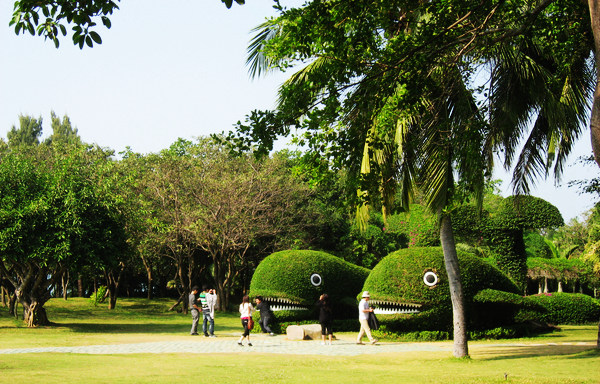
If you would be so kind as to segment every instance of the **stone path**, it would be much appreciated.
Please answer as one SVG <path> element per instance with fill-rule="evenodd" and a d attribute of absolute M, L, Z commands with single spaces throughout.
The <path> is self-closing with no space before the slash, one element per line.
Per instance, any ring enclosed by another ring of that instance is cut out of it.
<path fill-rule="evenodd" d="M 452 343 L 430 343 L 384 342 L 373 345 L 358 345 L 350 338 L 333 341 L 333 345 L 321 345 L 319 341 L 291 341 L 286 339 L 285 335 L 280 335 L 275 337 L 252 335 L 252 347 L 246 345 L 242 346 L 237 345 L 238 336 L 232 334 L 215 338 L 191 337 L 187 340 L 151 342 L 123 344 L 78 346 L 70 347 L 41 347 L 6 349 L 0 349 L 0 354 L 47 353 L 105 354 L 128 354 L 191 353 L 201 354 L 206 353 L 265 353 L 303 355 L 352 356 L 368 354 L 412 352 L 418 351 L 427 352 L 452 352 Z M 502 348 L 569 345 L 594 346 L 594 342 L 578 342 L 576 343 L 511 343 L 494 345 L 490 344 L 481 345 L 485 348 L 496 347 Z"/>
<path fill-rule="evenodd" d="M 273 337 L 265 336 L 251 336 L 252 346 L 238 346 L 236 337 L 232 336 L 226 337 L 208 338 L 200 337 L 190 337 L 189 341 L 169 341 L 123 344 L 78 346 L 72 347 L 43 347 L 4 349 L 0 349 L 0 354 L 35 353 L 63 353 L 96 354 L 182 353 L 270 353 L 304 355 L 353 356 L 367 354 L 419 351 L 451 351 L 453 346 L 445 344 L 405 343 L 379 343 L 375 345 L 357 345 L 354 340 L 335 340 L 332 345 L 321 345 L 319 341 L 306 340 L 302 341 L 289 341 L 282 335 Z"/>

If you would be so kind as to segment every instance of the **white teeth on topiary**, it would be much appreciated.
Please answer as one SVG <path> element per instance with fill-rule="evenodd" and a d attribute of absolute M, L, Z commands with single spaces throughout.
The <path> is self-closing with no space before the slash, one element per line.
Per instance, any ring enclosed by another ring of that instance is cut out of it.
<path fill-rule="evenodd" d="M 419 309 L 421 306 L 421 304 L 409 303 L 403 303 L 387 301 L 371 300 L 371 303 L 375 306 L 377 306 L 374 311 L 375 314 L 409 314 L 420 313 Z"/>

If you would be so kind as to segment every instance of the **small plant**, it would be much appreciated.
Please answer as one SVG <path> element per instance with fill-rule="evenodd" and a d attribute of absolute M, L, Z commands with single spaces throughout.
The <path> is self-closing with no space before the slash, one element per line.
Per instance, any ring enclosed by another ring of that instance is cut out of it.
<path fill-rule="evenodd" d="M 104 303 L 105 299 L 106 299 L 107 287 L 105 286 L 99 286 L 96 291 L 92 293 L 90 297 L 90 301 L 96 306 L 100 304 Z"/>

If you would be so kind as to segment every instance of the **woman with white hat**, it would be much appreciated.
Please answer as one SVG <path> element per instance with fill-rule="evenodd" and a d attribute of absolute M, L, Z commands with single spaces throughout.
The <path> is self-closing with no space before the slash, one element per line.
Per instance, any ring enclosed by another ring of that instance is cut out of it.
<path fill-rule="evenodd" d="M 375 344 L 378 340 L 371 335 L 371 331 L 368 322 L 368 317 L 370 312 L 373 312 L 373 308 L 370 307 L 368 302 L 370 298 L 370 295 L 368 291 L 364 291 L 362 295 L 362 299 L 359 303 L 359 320 L 361 327 L 357 339 L 357 344 L 362 344 L 362 338 L 365 332 L 371 344 Z"/>

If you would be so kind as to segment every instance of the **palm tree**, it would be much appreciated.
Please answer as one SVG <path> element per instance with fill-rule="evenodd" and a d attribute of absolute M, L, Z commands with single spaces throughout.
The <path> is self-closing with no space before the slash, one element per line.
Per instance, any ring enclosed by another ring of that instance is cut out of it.
<path fill-rule="evenodd" d="M 338 82 L 333 90 L 330 78 L 345 78 L 339 74 L 349 69 L 340 67 L 339 61 L 320 55 L 289 78 L 281 88 L 278 109 L 282 111 L 294 110 L 299 115 L 308 115 L 317 106 L 328 102 L 327 98 L 341 90 L 337 97 L 342 100 L 341 111 L 335 118 L 346 137 L 351 136 L 352 143 L 360 145 L 362 153 L 350 158 L 350 166 L 362 172 L 363 189 L 358 192 L 366 200 L 358 208 L 358 218 L 363 218 L 369 203 L 377 200 L 382 204 L 384 218 L 396 189 L 400 189 L 403 206 L 407 207 L 415 186 L 424 192 L 429 208 L 438 215 L 440 226 L 440 239 L 444 252 L 454 314 L 454 356 L 461 357 L 468 356 L 466 320 L 460 272 L 449 211 L 455 201 L 455 183 L 460 182 L 482 202 L 485 175 L 491 173 L 491 151 L 483 150 L 486 125 L 471 90 L 466 87 L 461 70 L 458 66 L 435 66 L 422 77 L 408 77 L 400 71 L 383 71 L 379 66 L 365 66 L 359 74 L 354 67 L 355 78 Z M 248 64 L 252 75 L 263 74 L 269 67 L 279 64 L 264 53 L 264 48 L 272 39 L 285 39 L 283 28 L 284 19 L 276 19 L 258 27 L 256 36 L 250 44 Z M 376 195 L 368 193 L 374 189 L 378 191 Z M 318 83 L 315 79 L 328 79 Z"/>

